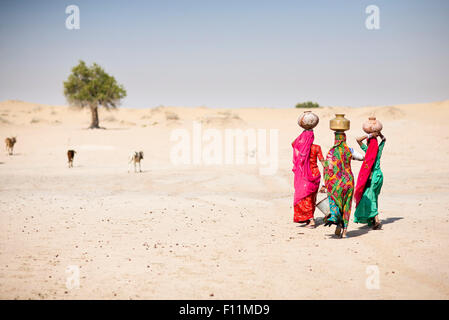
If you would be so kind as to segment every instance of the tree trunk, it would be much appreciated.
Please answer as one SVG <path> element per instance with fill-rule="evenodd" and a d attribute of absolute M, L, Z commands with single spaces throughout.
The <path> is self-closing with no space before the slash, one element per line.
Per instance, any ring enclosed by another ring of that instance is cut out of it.
<path fill-rule="evenodd" d="M 95 129 L 100 128 L 99 125 L 98 110 L 98 106 L 92 106 L 90 107 L 91 111 L 91 124 L 89 128 L 91 129 Z"/>

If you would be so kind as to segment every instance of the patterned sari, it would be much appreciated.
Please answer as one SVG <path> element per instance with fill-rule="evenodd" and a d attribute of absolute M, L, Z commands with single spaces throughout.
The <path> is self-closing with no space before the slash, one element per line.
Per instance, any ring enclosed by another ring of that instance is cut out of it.
<path fill-rule="evenodd" d="M 334 145 L 327 154 L 326 163 L 326 167 L 324 171 L 324 178 L 329 200 L 331 213 L 327 220 L 326 225 L 335 224 L 342 226 L 345 230 L 347 228 L 351 212 L 351 207 L 354 188 L 354 179 L 351 166 L 352 153 L 346 143 L 346 135 L 342 132 L 335 132 L 335 141 Z"/>

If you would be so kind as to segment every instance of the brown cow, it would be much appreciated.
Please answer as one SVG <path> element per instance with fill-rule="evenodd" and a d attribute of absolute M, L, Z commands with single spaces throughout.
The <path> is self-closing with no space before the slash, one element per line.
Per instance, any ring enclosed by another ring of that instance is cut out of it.
<path fill-rule="evenodd" d="M 68 166 L 69 168 L 73 167 L 73 161 L 76 151 L 72 150 L 68 150 L 67 152 L 68 160 Z"/>
<path fill-rule="evenodd" d="M 9 155 L 12 155 L 13 153 L 14 144 L 17 142 L 16 137 L 10 137 L 12 138 L 7 138 L 5 139 L 6 149 Z"/>

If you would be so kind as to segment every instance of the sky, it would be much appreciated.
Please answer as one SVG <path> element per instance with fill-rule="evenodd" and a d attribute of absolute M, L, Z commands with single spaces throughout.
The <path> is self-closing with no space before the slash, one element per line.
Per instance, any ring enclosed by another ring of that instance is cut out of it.
<path fill-rule="evenodd" d="M 75 0 L 32 1 L 18 0 L 0 0 L 0 101 L 12 99 L 45 104 L 62 105 L 67 103 L 63 93 L 63 82 L 80 59 L 89 63 L 97 62 L 127 90 L 127 96 L 122 102 L 123 107 L 143 108 L 160 106 L 255 107 L 292 108 L 296 103 L 311 100 L 325 106 L 368 106 L 431 102 L 449 100 L 449 1 L 443 0 L 311 0 L 307 1 L 263 0 L 161 0 L 157 1 Z M 72 30 L 66 29 L 66 8 L 70 5 L 77 5 L 80 11 L 80 29 Z M 369 4 L 379 7 L 379 30 L 366 29 L 365 22 L 369 15 L 364 11 Z"/>

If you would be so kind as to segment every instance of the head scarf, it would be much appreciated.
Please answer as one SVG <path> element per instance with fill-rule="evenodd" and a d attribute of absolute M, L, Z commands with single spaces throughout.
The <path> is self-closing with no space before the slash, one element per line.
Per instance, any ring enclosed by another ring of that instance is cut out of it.
<path fill-rule="evenodd" d="M 377 138 L 373 137 L 368 140 L 368 148 L 365 155 L 365 159 L 363 162 L 358 176 L 357 183 L 354 195 L 354 199 L 357 206 L 362 197 L 366 184 L 370 176 L 372 169 L 377 157 L 378 149 L 378 145 Z"/>
<path fill-rule="evenodd" d="M 330 150 L 326 158 L 327 165 L 324 171 L 324 176 L 327 192 L 329 196 L 336 204 L 342 216 L 344 226 L 347 227 L 349 221 L 351 210 L 351 204 L 354 188 L 354 180 L 350 164 L 351 162 L 352 154 L 346 143 L 346 136 L 344 132 L 335 132 L 335 141 L 334 145 Z"/>
<path fill-rule="evenodd" d="M 321 176 L 313 176 L 310 167 L 310 155 L 311 149 L 314 139 L 314 135 L 313 130 L 304 130 L 295 140 L 292 144 L 293 150 L 293 167 L 292 171 L 295 173 L 294 184 L 295 189 L 294 204 L 298 203 L 302 199 L 317 191 L 319 187 Z"/>

